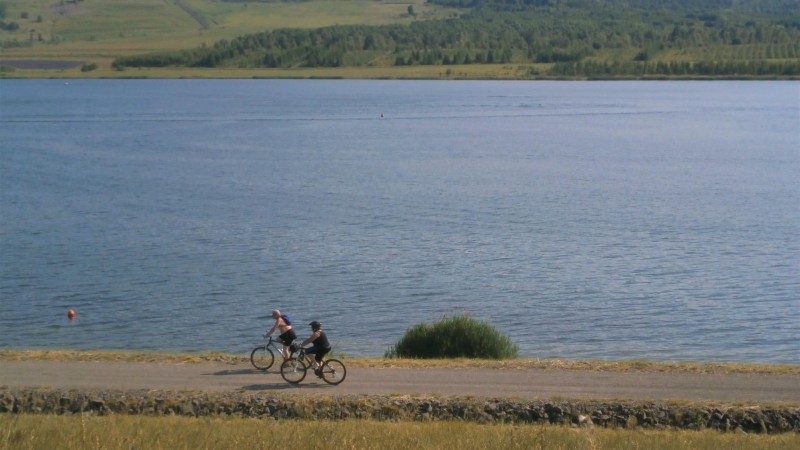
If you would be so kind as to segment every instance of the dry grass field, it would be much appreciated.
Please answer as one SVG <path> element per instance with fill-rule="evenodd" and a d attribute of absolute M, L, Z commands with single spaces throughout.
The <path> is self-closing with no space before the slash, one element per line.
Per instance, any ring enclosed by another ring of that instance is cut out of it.
<path fill-rule="evenodd" d="M 767 435 L 710 431 L 655 431 L 595 428 L 574 428 L 546 425 L 483 424 L 443 421 L 435 422 L 318 421 L 273 420 L 268 419 L 119 416 L 68 416 L 0 414 L 0 447 L 19 450 L 52 448 L 65 449 L 101 448 L 106 449 L 257 449 L 280 448 L 327 449 L 451 449 L 455 450 L 486 449 L 552 449 L 575 450 L 589 449 L 708 450 L 788 450 L 800 447 L 800 434 Z"/>

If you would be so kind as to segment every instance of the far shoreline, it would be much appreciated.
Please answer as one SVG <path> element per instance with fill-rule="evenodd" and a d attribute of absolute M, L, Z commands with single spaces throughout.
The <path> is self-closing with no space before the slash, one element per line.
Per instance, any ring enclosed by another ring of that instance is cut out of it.
<path fill-rule="evenodd" d="M 50 60 L 0 59 L 0 79 L 221 79 L 261 79 L 265 80 L 298 79 L 394 80 L 511 81 L 799 81 L 800 76 L 771 74 L 763 75 L 729 75 L 711 76 L 689 75 L 677 76 L 657 75 L 643 76 L 629 75 L 588 77 L 584 76 L 569 77 L 542 75 L 535 64 L 489 64 L 458 66 L 377 66 L 359 67 L 274 69 L 270 68 L 199 68 L 177 67 L 155 68 L 132 68 L 117 70 L 102 66 L 96 69 L 84 70 L 84 61 L 66 60 Z"/>

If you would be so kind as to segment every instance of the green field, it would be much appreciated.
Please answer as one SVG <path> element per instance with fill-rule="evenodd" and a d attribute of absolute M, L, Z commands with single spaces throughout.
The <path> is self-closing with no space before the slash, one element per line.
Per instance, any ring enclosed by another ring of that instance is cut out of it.
<path fill-rule="evenodd" d="M 367 0 L 315 0 L 289 3 L 227 2 L 212 0 L 82 0 L 76 3 L 62 3 L 58 0 L 2 0 L 7 6 L 6 21 L 17 21 L 21 27 L 15 31 L 0 31 L 0 42 L 15 41 L 34 44 L 21 53 L 36 53 L 51 45 L 110 47 L 114 49 L 128 46 L 150 49 L 191 47 L 244 34 L 280 28 L 315 28 L 339 24 L 367 24 L 408 23 L 415 19 L 408 15 L 407 6 L 412 3 L 417 13 L 416 20 L 441 18 L 454 13 L 452 9 L 429 5 L 422 0 L 398 2 L 383 2 Z M 27 19 L 21 19 L 22 13 L 27 13 Z"/>
<path fill-rule="evenodd" d="M 315 0 L 303 2 L 226 2 L 215 0 L 85 0 L 74 3 L 57 0 L 0 0 L 6 7 L 5 22 L 16 22 L 20 27 L 15 30 L 0 30 L 0 59 L 69 60 L 97 64 L 101 72 L 89 75 L 74 69 L 65 71 L 39 70 L 21 71 L 16 75 L 47 76 L 121 76 L 110 71 L 111 61 L 117 57 L 154 51 L 185 49 L 211 44 L 221 39 L 230 39 L 245 34 L 281 28 L 315 28 L 332 25 L 357 24 L 375 25 L 391 23 L 408 23 L 414 20 L 434 19 L 453 15 L 458 10 L 429 4 L 422 0 L 388 2 L 365 0 Z M 196 71 L 182 76 L 209 77 L 209 72 Z M 233 75 L 224 73 L 219 76 L 247 77 L 260 75 L 250 72 Z M 414 5 L 416 18 L 409 16 L 407 9 L 410 4 Z M 172 76 L 163 72 L 146 76 Z"/>

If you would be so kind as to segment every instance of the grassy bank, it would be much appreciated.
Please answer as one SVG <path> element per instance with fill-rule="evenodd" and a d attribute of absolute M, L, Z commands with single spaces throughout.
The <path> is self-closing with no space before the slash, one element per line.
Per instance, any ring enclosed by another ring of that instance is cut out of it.
<path fill-rule="evenodd" d="M 207 79 L 307 79 L 317 78 L 332 79 L 496 79 L 529 79 L 538 78 L 530 74 L 544 71 L 545 64 L 513 65 L 505 65 L 421 66 L 386 66 L 318 68 L 301 67 L 284 69 L 278 68 L 197 68 L 179 67 L 157 68 L 138 68 L 121 71 L 110 69 L 111 59 L 99 62 L 100 69 L 82 73 L 80 66 L 66 69 L 8 69 L 4 72 L 0 72 L 0 78 L 123 78 L 176 79 L 202 78 Z"/>
<path fill-rule="evenodd" d="M 91 71 L 82 71 L 82 66 L 61 69 L 43 68 L 30 68 L 24 69 L 4 67 L 0 68 L 0 79 L 208 79 L 383 79 L 406 80 L 590 80 L 595 78 L 583 76 L 555 76 L 547 75 L 553 63 L 446 65 L 389 66 L 265 68 L 212 68 L 190 67 L 134 68 L 119 71 L 111 68 L 112 57 L 82 58 L 78 56 L 64 57 L 55 55 L 45 58 L 33 58 L 45 65 L 49 61 L 73 60 L 88 61 L 97 64 L 99 68 Z M 620 80 L 722 80 L 726 79 L 755 80 L 798 79 L 798 77 L 769 75 L 757 76 L 724 76 L 706 77 L 694 75 L 644 76 L 620 76 L 613 78 Z M 14 59 L 12 55 L 3 55 L 9 59 Z"/>
<path fill-rule="evenodd" d="M 625 449 L 644 448 L 653 450 L 666 449 L 794 449 L 800 447 L 800 434 L 758 435 L 709 431 L 655 431 L 591 428 L 573 428 L 545 425 L 488 425 L 452 422 L 408 422 L 392 423 L 369 421 L 282 421 L 252 419 L 121 416 L 94 417 L 88 416 L 41 416 L 0 414 L 0 448 L 28 449 L 47 448 L 72 449 L 94 448 L 115 449 L 147 448 L 151 449 L 242 448 L 282 448 L 435 449 Z"/>
<path fill-rule="evenodd" d="M 77 58 L 81 61 L 90 61 L 99 65 L 99 69 L 86 72 L 82 71 L 80 66 L 62 69 L 30 68 L 26 69 L 4 68 L 0 69 L 0 79 L 205 79 L 382 79 L 405 80 L 591 80 L 596 78 L 581 76 L 555 76 L 545 75 L 553 64 L 508 64 L 401 66 L 379 66 L 295 68 L 202 68 L 178 67 L 156 68 L 137 68 L 120 71 L 109 68 L 113 58 Z M 727 79 L 744 80 L 758 80 L 797 79 L 797 77 L 781 77 L 772 75 L 754 76 L 707 77 L 692 75 L 615 77 L 618 80 L 723 80 Z M 63 59 L 55 56 L 53 60 L 58 61 Z M 46 64 L 47 59 L 42 59 Z"/>
<path fill-rule="evenodd" d="M 800 375 L 800 365 L 753 364 L 741 363 L 706 362 L 667 362 L 636 360 L 626 361 L 539 359 L 526 358 L 502 360 L 452 359 L 414 359 L 367 357 L 352 357 L 345 354 L 337 354 L 337 358 L 346 360 L 348 367 L 394 368 L 434 367 L 461 368 L 476 367 L 509 370 L 573 370 L 603 372 L 643 372 L 708 374 L 712 373 L 773 374 Z M 249 355 L 240 355 L 212 352 L 195 354 L 122 351 L 48 350 L 25 350 L 3 349 L 0 352 L 0 361 L 43 360 L 144 362 L 170 364 L 201 364 L 206 363 L 249 364 Z"/>

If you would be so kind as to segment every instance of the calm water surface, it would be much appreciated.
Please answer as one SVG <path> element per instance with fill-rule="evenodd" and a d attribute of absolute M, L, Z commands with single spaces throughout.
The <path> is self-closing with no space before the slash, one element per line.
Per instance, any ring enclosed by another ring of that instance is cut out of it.
<path fill-rule="evenodd" d="M 303 324 L 298 335 L 306 337 L 308 320 L 322 320 L 338 350 L 353 355 L 380 355 L 412 325 L 463 312 L 492 324 L 518 344 L 526 357 L 740 361 L 800 364 L 800 82 L 491 82 L 264 80 L 0 80 L 0 347 L 248 352 L 268 326 L 269 311 L 277 306 Z M 65 319 L 70 307 L 78 313 L 74 321 Z"/>

